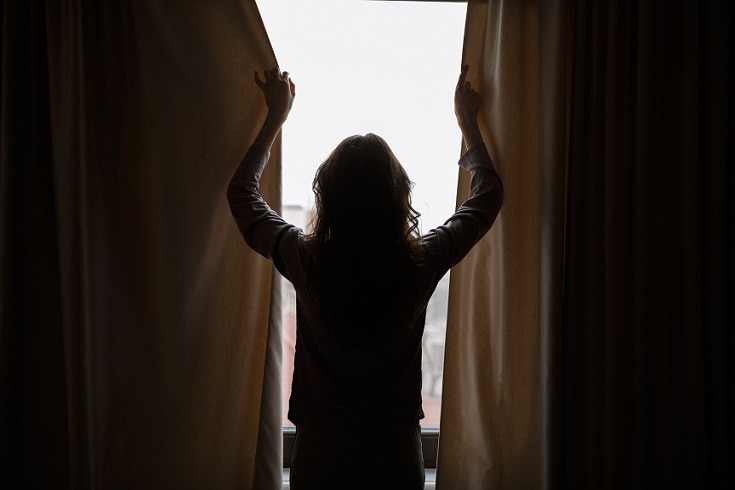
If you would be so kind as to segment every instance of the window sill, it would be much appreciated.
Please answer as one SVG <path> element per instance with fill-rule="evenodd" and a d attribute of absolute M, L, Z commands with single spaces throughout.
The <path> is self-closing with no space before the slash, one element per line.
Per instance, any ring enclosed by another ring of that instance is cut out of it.
<path fill-rule="evenodd" d="M 435 490 L 436 486 L 436 469 L 432 468 L 426 468 L 425 471 L 425 483 L 424 490 Z M 289 477 L 289 469 L 284 467 L 283 472 L 283 479 L 282 490 L 290 490 Z"/>

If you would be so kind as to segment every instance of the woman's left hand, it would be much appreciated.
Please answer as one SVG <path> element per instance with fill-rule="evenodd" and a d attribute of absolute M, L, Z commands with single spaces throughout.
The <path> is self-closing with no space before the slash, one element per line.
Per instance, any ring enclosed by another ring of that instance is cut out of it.
<path fill-rule="evenodd" d="M 254 75 L 255 82 L 262 91 L 268 108 L 268 118 L 275 123 L 280 125 L 285 122 L 291 109 L 295 95 L 295 86 L 293 82 L 290 78 L 288 72 L 280 72 L 279 67 L 275 67 L 270 70 L 264 70 L 263 74 L 266 81 L 261 80 L 259 73 L 255 70 Z"/>

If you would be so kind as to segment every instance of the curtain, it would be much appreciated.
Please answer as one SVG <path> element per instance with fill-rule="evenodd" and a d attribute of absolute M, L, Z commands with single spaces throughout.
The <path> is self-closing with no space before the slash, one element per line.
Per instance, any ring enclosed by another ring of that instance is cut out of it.
<path fill-rule="evenodd" d="M 469 2 L 464 56 L 484 97 L 483 132 L 505 185 L 505 205 L 490 235 L 452 272 L 437 483 L 440 488 L 725 488 L 735 485 L 733 404 L 735 376 L 733 221 L 735 115 L 735 41 L 733 8 L 726 2 L 554 2 Z M 460 177 L 458 199 L 468 184 Z"/>
<path fill-rule="evenodd" d="M 253 70 L 274 66 L 275 60 L 254 2 L 160 2 L 4 2 L 2 10 L 2 82 L 0 148 L 1 247 L 0 252 L 0 432 L 0 486 L 50 488 L 124 487 L 129 488 L 274 488 L 280 485 L 280 393 L 271 380 L 279 368 L 278 286 L 270 263 L 251 252 L 240 238 L 225 199 L 226 186 L 266 111 L 252 79 Z M 260 189 L 276 209 L 280 201 L 278 144 Z"/>
<path fill-rule="evenodd" d="M 477 1 L 468 3 L 463 62 L 470 65 L 469 80 L 482 93 L 481 127 L 491 155 L 504 183 L 505 203 L 491 231 L 451 273 L 442 406 L 441 431 L 437 470 L 437 488 L 487 489 L 492 488 L 544 488 L 548 470 L 548 415 L 551 405 L 548 380 L 551 364 L 550 330 L 555 329 L 561 312 L 565 139 L 564 122 L 566 115 L 564 72 L 557 69 L 566 64 L 566 19 L 560 2 Z M 469 178 L 460 173 L 458 202 L 464 199 L 469 189 Z"/>
<path fill-rule="evenodd" d="M 734 458 L 735 432 L 734 294 L 735 166 L 735 11 L 729 2 L 661 2 L 574 3 L 575 16 L 571 94 L 570 138 L 563 329 L 555 334 L 560 338 L 558 436 L 555 454 L 560 456 L 555 482 L 562 488 L 732 488 L 735 484 Z"/>

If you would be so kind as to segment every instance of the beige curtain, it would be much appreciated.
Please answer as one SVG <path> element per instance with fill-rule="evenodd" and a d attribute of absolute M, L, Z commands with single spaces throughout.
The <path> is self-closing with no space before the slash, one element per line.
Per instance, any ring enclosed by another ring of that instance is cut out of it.
<path fill-rule="evenodd" d="M 280 392 L 271 378 L 280 371 L 277 284 L 270 262 L 256 256 L 241 240 L 225 199 L 226 186 L 266 112 L 252 79 L 253 70 L 274 66 L 275 59 L 253 0 L 210 2 L 149 1 L 91 3 L 76 1 L 3 5 L 3 159 L 2 336 L 3 360 L 3 456 L 1 487 L 12 488 L 17 481 L 38 488 L 277 488 L 281 480 Z M 278 208 L 280 156 L 278 144 L 262 182 L 263 195 Z M 8 215 L 8 209 L 44 220 L 43 235 L 26 231 L 34 226 Z M 23 174 L 26 163 L 39 170 L 24 180 L 11 177 Z M 15 23 L 35 28 L 26 39 Z M 36 147 L 19 148 L 14 141 L 31 141 Z M 51 305 L 44 315 L 34 311 Z M 54 429 L 41 435 L 45 424 Z M 34 266 L 40 259 L 50 267 Z M 45 397 L 53 402 L 44 410 Z"/>
<path fill-rule="evenodd" d="M 600 488 L 731 488 L 735 482 L 733 467 L 733 382 L 735 378 L 733 312 L 735 184 L 733 138 L 735 44 L 733 34 L 735 11 L 730 2 L 619 2 L 470 0 L 464 56 L 484 97 L 483 130 L 505 185 L 505 205 L 489 236 L 452 272 L 437 486 L 445 489 Z M 468 183 L 461 179 L 458 199 L 463 197 Z"/>
<path fill-rule="evenodd" d="M 545 487 L 549 466 L 547 446 L 550 428 L 547 418 L 552 403 L 548 377 L 551 351 L 547 335 L 559 315 L 563 234 L 563 197 L 565 138 L 565 84 L 564 71 L 566 51 L 565 17 L 560 2 L 502 0 L 490 2 L 470 1 L 468 7 L 463 62 L 470 65 L 469 81 L 483 94 L 482 133 L 505 186 L 505 204 L 491 231 L 451 273 L 439 451 L 437 473 L 437 489 L 536 489 Z M 469 182 L 466 175 L 460 174 L 458 203 L 467 195 Z"/>

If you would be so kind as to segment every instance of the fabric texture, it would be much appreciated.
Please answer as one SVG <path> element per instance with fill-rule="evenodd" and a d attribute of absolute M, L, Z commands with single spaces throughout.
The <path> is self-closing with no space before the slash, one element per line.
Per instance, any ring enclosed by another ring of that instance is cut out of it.
<path fill-rule="evenodd" d="M 450 268 L 459 261 L 492 225 L 502 204 L 502 184 L 482 143 L 464 154 L 459 163 L 471 176 L 471 195 L 444 224 L 421 237 L 424 262 L 407 287 L 417 292 L 408 323 L 381 337 L 378 348 L 368 343 L 347 344 L 335 341 L 323 323 L 311 286 L 314 280 L 311 276 L 312 251 L 302 230 L 286 222 L 266 204 L 258 192 L 260 178 L 269 156 L 268 150 L 256 144 L 251 147 L 232 179 L 228 189 L 228 197 L 233 215 L 245 240 L 255 251 L 272 260 L 283 276 L 293 283 L 297 298 L 297 330 L 296 353 L 289 417 L 298 427 L 328 415 L 350 427 L 380 432 L 380 428 L 414 428 L 423 416 L 421 408 L 421 342 L 427 303 L 438 282 Z M 386 305 L 376 304 L 372 307 L 382 312 Z"/>
<path fill-rule="evenodd" d="M 571 104 L 569 145 L 563 330 L 556 333 L 561 344 L 557 361 L 559 404 L 554 421 L 555 484 L 559 488 L 732 488 L 735 482 L 735 340 L 735 288 L 735 195 L 735 9 L 731 2 L 625 2 L 597 5 L 574 1 L 573 62 L 569 67 Z"/>
<path fill-rule="evenodd" d="M 276 63 L 254 2 L 198 2 L 146 1 L 93 3 L 70 2 L 3 2 L 2 177 L 0 191 L 2 202 L 1 296 L 2 456 L 1 488 L 276 488 L 281 482 L 279 391 L 271 373 L 280 371 L 269 345 L 279 346 L 273 266 L 243 245 L 228 210 L 224 190 L 266 110 L 251 73 Z M 279 155 L 276 150 L 262 184 L 262 193 L 277 207 L 279 200 Z"/>
<path fill-rule="evenodd" d="M 558 66 L 563 66 L 566 49 L 563 26 L 559 26 L 558 6 L 552 2 L 472 1 L 468 4 L 463 61 L 470 66 L 468 79 L 484 97 L 480 117 L 483 138 L 504 180 L 506 200 L 502 211 L 490 232 L 451 273 L 442 403 L 441 430 L 437 468 L 437 488 L 455 489 L 520 488 L 544 488 L 548 462 L 548 424 L 546 416 L 550 403 L 547 380 L 550 358 L 548 335 L 560 312 L 563 226 L 564 133 L 564 77 L 560 78 Z M 458 201 L 467 193 L 467 181 L 460 174 Z"/>
<path fill-rule="evenodd" d="M 506 186 L 505 206 L 492 230 L 452 273 L 437 486 L 445 489 L 594 488 L 728 488 L 735 484 L 733 414 L 735 367 L 733 324 L 733 235 L 735 214 L 733 158 L 734 122 L 735 10 L 728 2 L 667 2 L 499 1 L 469 1 L 463 62 L 471 64 L 471 81 L 484 96 L 484 135 Z M 467 185 L 460 179 L 460 200 Z"/>

